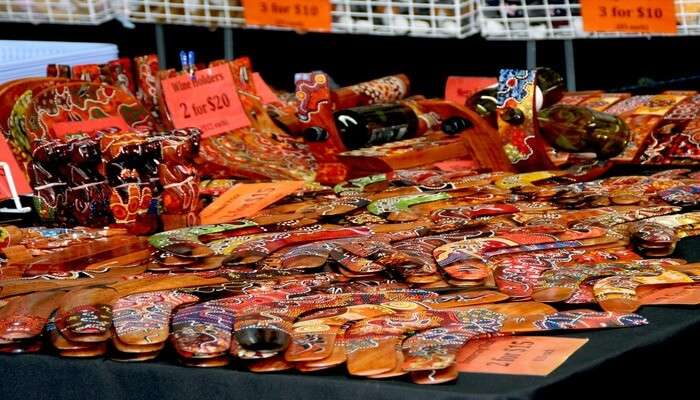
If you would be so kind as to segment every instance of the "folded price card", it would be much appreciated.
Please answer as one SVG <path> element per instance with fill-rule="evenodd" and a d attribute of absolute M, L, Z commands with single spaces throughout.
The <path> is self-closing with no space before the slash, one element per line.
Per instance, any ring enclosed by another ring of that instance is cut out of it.
<path fill-rule="evenodd" d="M 277 182 L 265 183 L 237 184 L 228 190 L 200 213 L 201 221 L 204 224 L 226 223 L 241 218 L 249 217 L 266 207 L 281 199 L 304 188 L 305 182 L 301 181 L 275 181 Z"/>
<path fill-rule="evenodd" d="M 638 288 L 637 293 L 642 304 L 649 305 L 696 305 L 700 304 L 700 284 L 685 284 L 681 285 L 670 285 L 666 286 L 662 285 L 644 286 Z"/>
<path fill-rule="evenodd" d="M 588 32 L 619 32 L 642 33 L 677 33 L 677 24 L 674 0 L 581 0 L 581 14 L 583 18 L 584 30 Z"/>
<path fill-rule="evenodd" d="M 432 164 L 437 168 L 442 171 L 450 172 L 457 171 L 463 171 L 478 168 L 478 164 L 472 160 L 448 160 L 446 161 L 439 162 Z"/>
<path fill-rule="evenodd" d="M 462 348 L 457 358 L 457 365 L 460 372 L 520 375 L 545 376 L 549 374 L 561 365 L 574 353 L 586 343 L 587 339 L 536 336 L 514 336 L 510 337 L 500 337 L 473 341 Z"/>
<path fill-rule="evenodd" d="M 16 188 L 18 195 L 24 195 L 31 194 L 32 190 L 24 173 L 14 157 L 14 156 L 5 138 L 0 135 L 0 161 L 7 162 L 9 166 Z M 0 200 L 8 199 L 12 197 L 10 188 L 4 175 L 4 171 L 0 167 Z"/>
<path fill-rule="evenodd" d="M 474 94 L 481 90 L 493 85 L 497 84 L 497 79 L 492 77 L 475 77 L 453 76 L 449 76 L 445 88 L 445 99 L 463 105 Z"/>
<path fill-rule="evenodd" d="M 303 30 L 324 31 L 326 32 L 331 31 L 331 7 L 330 0 L 243 0 L 245 22 L 249 25 L 267 25 L 292 28 Z"/>
<path fill-rule="evenodd" d="M 196 127 L 202 130 L 202 139 L 244 127 L 249 126 L 250 122 L 239 99 L 232 75 L 228 63 L 197 71 L 193 79 L 189 74 L 185 74 L 163 80 L 162 85 L 165 101 L 175 127 L 180 128 Z"/>
<path fill-rule="evenodd" d="M 257 92 L 260 96 L 264 104 L 273 104 L 277 103 L 282 104 L 282 102 L 267 84 L 259 73 L 255 72 L 253 75 L 253 80 Z"/>

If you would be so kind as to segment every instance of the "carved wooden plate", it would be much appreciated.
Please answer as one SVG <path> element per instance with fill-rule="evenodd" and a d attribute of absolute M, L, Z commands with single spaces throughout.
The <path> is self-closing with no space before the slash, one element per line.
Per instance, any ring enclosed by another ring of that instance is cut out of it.
<path fill-rule="evenodd" d="M 151 116 L 136 98 L 121 90 L 111 86 L 82 82 L 74 82 L 55 85 L 35 95 L 29 105 L 25 118 L 29 138 L 33 140 L 59 138 L 55 129 L 56 123 L 95 120 L 110 117 L 120 116 L 129 127 L 137 131 L 155 130 L 156 126 Z"/>

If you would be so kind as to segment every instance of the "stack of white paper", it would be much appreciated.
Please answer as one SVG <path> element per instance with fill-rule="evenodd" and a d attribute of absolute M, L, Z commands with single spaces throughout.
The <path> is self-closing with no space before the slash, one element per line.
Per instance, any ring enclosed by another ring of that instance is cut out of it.
<path fill-rule="evenodd" d="M 115 44 L 101 43 L 66 42 L 30 41 L 22 41 L 0 40 L 0 84 L 11 80 L 29 77 L 46 77 L 46 64 L 64 64 L 68 65 L 93 64 L 102 64 L 118 58 L 118 48 Z"/>

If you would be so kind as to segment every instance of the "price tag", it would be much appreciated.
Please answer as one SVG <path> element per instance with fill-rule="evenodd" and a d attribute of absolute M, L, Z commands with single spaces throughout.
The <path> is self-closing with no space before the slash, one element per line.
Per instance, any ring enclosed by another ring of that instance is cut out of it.
<path fill-rule="evenodd" d="M 677 24 L 674 0 L 581 0 L 581 11 L 585 32 L 621 32 L 644 33 L 677 33 Z"/>
<path fill-rule="evenodd" d="M 652 304 L 683 305 L 696 305 L 700 304 L 700 285 L 694 284 L 685 284 L 683 285 L 671 285 L 667 286 L 661 285 L 657 285 L 641 286 L 637 291 L 641 304 L 649 305 Z"/>
<path fill-rule="evenodd" d="M 163 80 L 162 86 L 166 104 L 171 116 L 175 128 L 197 127 L 203 131 L 202 138 L 208 137 L 244 127 L 249 126 L 250 122 L 238 97 L 231 72 L 228 65 L 224 64 L 196 72 L 194 80 L 187 74 Z"/>
<path fill-rule="evenodd" d="M 519 375 L 546 376 L 556 369 L 588 341 L 588 339 L 535 336 L 521 336 L 519 337 L 501 337 L 471 341 L 461 349 L 457 357 L 457 368 L 462 372 Z"/>
<path fill-rule="evenodd" d="M 32 190 L 22 169 L 16 160 L 6 140 L 0 132 L 0 161 L 8 162 L 18 195 L 27 195 L 32 193 Z M 8 199 L 12 197 L 9 185 L 7 181 L 2 168 L 0 168 L 0 200 Z"/>
<path fill-rule="evenodd" d="M 432 164 L 437 168 L 442 171 L 448 172 L 452 172 L 463 171 L 478 168 L 478 163 L 472 160 L 448 160 L 446 161 L 439 162 Z"/>
<path fill-rule="evenodd" d="M 117 115 L 103 118 L 80 121 L 67 121 L 55 123 L 52 127 L 54 134 L 57 138 L 62 139 L 72 134 L 85 133 L 92 137 L 96 131 L 103 130 L 115 127 L 120 129 L 123 131 L 128 131 L 132 130 L 126 122 L 121 116 Z"/>
<path fill-rule="evenodd" d="M 464 105 L 468 98 L 472 96 L 475 93 L 490 86 L 497 84 L 497 79 L 489 77 L 476 77 L 454 76 L 449 76 L 445 88 L 445 99 L 461 105 Z"/>
<path fill-rule="evenodd" d="M 278 97 L 266 83 L 260 74 L 254 71 L 253 76 L 253 80 L 257 92 L 261 97 L 264 104 L 275 104 L 273 103 L 283 104 Z"/>
<path fill-rule="evenodd" d="M 231 222 L 237 219 L 251 216 L 264 208 L 285 197 L 300 190 L 305 186 L 305 182 L 301 181 L 275 181 L 277 182 L 264 183 L 238 184 L 229 189 L 221 196 L 208 206 L 200 213 L 201 223 L 206 224 L 224 223 Z"/>
<path fill-rule="evenodd" d="M 327 32 L 331 30 L 331 7 L 330 0 L 243 0 L 245 22 L 249 25 L 268 25 L 307 30 L 322 31 Z"/>

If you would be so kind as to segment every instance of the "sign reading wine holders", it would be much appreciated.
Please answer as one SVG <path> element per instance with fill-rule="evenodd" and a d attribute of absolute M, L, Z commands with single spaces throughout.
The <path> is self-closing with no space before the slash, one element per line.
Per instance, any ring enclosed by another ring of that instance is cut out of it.
<path fill-rule="evenodd" d="M 625 32 L 629 33 L 670 34 L 677 33 L 677 26 L 675 6 L 673 0 L 581 0 L 581 12 L 585 32 Z"/>
<path fill-rule="evenodd" d="M 195 72 L 195 77 L 185 74 L 163 80 L 162 85 L 165 101 L 175 128 L 181 128 L 196 127 L 202 130 L 202 139 L 250 125 L 250 122 L 246 116 L 236 90 L 231 72 L 228 65 L 220 65 Z"/>
<path fill-rule="evenodd" d="M 244 12 L 244 17 L 247 25 L 258 25 L 284 27 L 302 30 L 331 32 L 331 13 L 332 7 L 329 0 L 243 0 Z"/>

